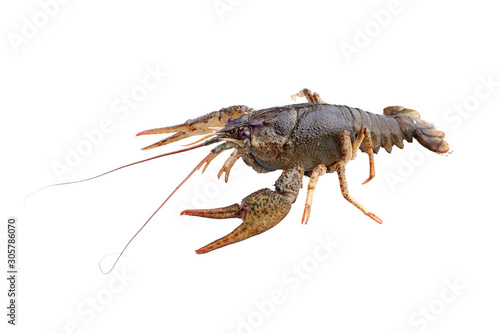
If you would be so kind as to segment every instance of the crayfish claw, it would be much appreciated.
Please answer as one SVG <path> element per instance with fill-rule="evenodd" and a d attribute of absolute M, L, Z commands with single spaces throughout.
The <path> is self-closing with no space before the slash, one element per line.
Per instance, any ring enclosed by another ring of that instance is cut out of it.
<path fill-rule="evenodd" d="M 172 135 L 166 138 L 148 146 L 141 148 L 141 150 L 147 150 L 158 147 L 175 142 L 189 137 L 190 136 L 188 133 L 180 132 Z M 142 134 L 143 132 L 137 134 L 137 136 Z"/>
<path fill-rule="evenodd" d="M 136 136 L 155 134 L 176 133 L 168 137 L 142 149 L 145 150 L 165 145 L 196 135 L 208 135 L 208 137 L 213 135 L 224 126 L 229 119 L 237 118 L 244 114 L 251 112 L 252 109 L 246 106 L 240 105 L 220 109 L 219 111 L 215 111 L 196 118 L 187 120 L 185 123 L 177 125 L 153 129 L 143 131 L 137 134 Z"/>
<path fill-rule="evenodd" d="M 242 213 L 245 210 L 238 204 L 233 204 L 233 205 L 225 207 L 213 209 L 206 209 L 186 210 L 182 211 L 179 215 L 186 215 L 202 217 L 209 218 L 218 219 L 237 218 L 241 217 Z"/>
<path fill-rule="evenodd" d="M 220 219 L 239 217 L 244 222 L 227 235 L 197 250 L 198 254 L 206 253 L 224 246 L 238 242 L 266 231 L 278 224 L 288 213 L 291 207 L 291 203 L 284 197 L 268 189 L 262 189 L 244 198 L 241 205 L 236 204 L 221 208 L 214 209 L 188 210 L 181 213 L 184 215 L 192 215 L 202 217 Z"/>
<path fill-rule="evenodd" d="M 218 219 L 235 218 L 241 218 L 244 222 L 227 235 L 197 250 L 196 253 L 200 254 L 209 252 L 227 245 L 241 241 L 264 232 L 273 227 L 283 220 L 290 210 L 292 205 L 296 198 L 301 185 L 304 171 L 303 168 L 295 168 L 284 171 L 276 183 L 276 192 L 267 188 L 259 190 L 249 195 L 242 200 L 241 204 L 235 204 L 225 207 L 213 209 L 207 209 L 185 210 L 180 215 L 187 215 Z"/>

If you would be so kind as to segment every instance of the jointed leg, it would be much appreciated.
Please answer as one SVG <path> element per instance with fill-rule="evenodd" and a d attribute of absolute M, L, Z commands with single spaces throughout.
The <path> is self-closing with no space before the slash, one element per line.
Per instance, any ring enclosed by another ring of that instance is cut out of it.
<path fill-rule="evenodd" d="M 339 161 L 333 166 L 338 175 L 342 194 L 346 200 L 353 204 L 356 207 L 361 210 L 364 214 L 368 216 L 378 223 L 382 223 L 382 221 L 379 217 L 374 214 L 370 212 L 364 207 L 360 203 L 350 196 L 345 175 L 345 165 L 344 161 Z"/>
<path fill-rule="evenodd" d="M 220 178 L 223 173 L 225 173 L 225 181 L 227 184 L 230 172 L 230 171 L 234 165 L 237 160 L 243 155 L 238 149 L 235 149 L 230 156 L 225 162 L 220 170 L 218 174 L 218 178 Z"/>
<path fill-rule="evenodd" d="M 341 135 L 341 142 L 342 146 L 341 147 L 341 151 L 343 155 L 343 162 L 346 164 L 351 160 L 353 159 L 353 147 L 351 143 L 349 131 L 345 130 L 344 130 L 340 133 Z"/>
<path fill-rule="evenodd" d="M 352 147 L 352 159 L 354 159 L 361 144 L 364 141 L 366 148 L 366 152 L 369 158 L 369 178 L 365 180 L 362 184 L 365 184 L 375 177 L 375 172 L 374 155 L 371 138 L 370 131 L 366 127 L 362 127 Z"/>
<path fill-rule="evenodd" d="M 318 93 L 312 93 L 312 91 L 306 88 L 304 88 L 299 92 L 290 96 L 295 102 L 297 96 L 298 97 L 306 97 L 308 102 L 311 103 L 325 103 L 320 97 Z"/>
<path fill-rule="evenodd" d="M 312 170 L 309 183 L 308 184 L 308 188 L 305 206 L 303 215 L 302 219 L 302 223 L 307 223 L 309 219 L 311 211 L 311 209 L 314 193 L 319 177 L 320 176 L 326 173 L 326 168 L 324 165 L 320 164 Z"/>
<path fill-rule="evenodd" d="M 365 183 L 374 177 L 374 166 L 372 145 L 369 132 L 366 128 L 362 128 L 353 145 L 351 143 L 349 131 L 345 130 L 341 132 L 341 141 L 342 143 L 341 150 L 344 156 L 342 160 L 328 167 L 327 172 L 337 172 L 342 194 L 346 200 L 351 203 L 365 214 L 377 222 L 382 224 L 382 220 L 374 214 L 370 212 L 354 199 L 350 196 L 345 175 L 345 166 L 350 160 L 354 158 L 357 151 L 361 143 L 364 140 L 369 156 L 371 156 L 370 161 L 370 177 Z"/>

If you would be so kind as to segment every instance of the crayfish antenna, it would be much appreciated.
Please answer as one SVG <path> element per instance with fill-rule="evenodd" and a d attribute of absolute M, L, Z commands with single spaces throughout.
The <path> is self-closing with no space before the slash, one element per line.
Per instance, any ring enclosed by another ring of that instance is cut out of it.
<path fill-rule="evenodd" d="M 112 266 L 107 272 L 104 272 L 101 265 L 102 259 L 99 264 L 99 268 L 103 274 L 109 274 L 114 268 L 123 254 L 130 244 L 135 238 L 149 222 L 156 214 L 167 202 L 180 187 L 198 170 L 203 166 L 203 164 L 207 163 L 211 160 L 214 153 L 210 152 L 187 176 L 171 193 L 163 202 L 153 213 L 147 220 L 132 237 L 127 243 L 122 250 Z"/>
<path fill-rule="evenodd" d="M 106 172 L 89 178 L 68 182 L 58 183 L 45 186 L 29 194 L 23 201 L 23 202 L 26 207 L 26 200 L 33 195 L 38 192 L 44 189 L 51 187 L 62 185 L 66 185 L 78 183 L 87 181 L 98 178 L 102 176 L 106 175 L 118 170 L 137 164 L 145 162 L 156 159 L 162 157 L 171 155 L 199 148 L 205 145 L 204 143 L 194 146 L 167 153 L 159 155 L 122 166 Z"/>

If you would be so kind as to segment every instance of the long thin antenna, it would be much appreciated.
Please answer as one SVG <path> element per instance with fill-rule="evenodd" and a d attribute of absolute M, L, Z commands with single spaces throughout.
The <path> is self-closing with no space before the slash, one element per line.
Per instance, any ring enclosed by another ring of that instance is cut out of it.
<path fill-rule="evenodd" d="M 114 268 L 128 246 L 156 214 L 165 204 L 182 185 L 198 170 L 202 167 L 203 164 L 210 160 L 210 158 L 215 154 L 212 152 L 210 152 L 188 175 L 173 191 L 163 202 L 154 212 L 140 228 L 127 243 L 110 269 L 110 270 L 105 273 L 102 269 L 101 262 L 102 264 L 102 258 L 99 264 L 100 269 L 103 274 L 107 274 L 111 272 Z"/>
<path fill-rule="evenodd" d="M 26 201 L 29 197 L 42 190 L 51 187 L 55 186 L 73 184 L 90 180 L 106 175 L 113 172 L 130 166 L 148 161 L 162 157 L 179 153 L 195 149 L 204 146 L 204 143 L 187 148 L 186 148 L 172 152 L 167 153 L 156 156 L 139 161 L 135 162 L 125 165 L 95 176 L 81 180 L 59 183 L 45 186 L 33 192 L 26 197 L 23 202 L 26 206 Z"/>

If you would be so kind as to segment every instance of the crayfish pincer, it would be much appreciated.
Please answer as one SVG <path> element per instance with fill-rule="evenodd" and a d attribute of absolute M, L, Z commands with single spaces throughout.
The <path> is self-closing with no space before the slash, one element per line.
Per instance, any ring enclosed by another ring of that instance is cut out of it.
<path fill-rule="evenodd" d="M 215 209 L 196 209 L 183 211 L 180 215 L 191 215 L 218 219 L 241 218 L 244 222 L 228 235 L 199 249 L 197 253 L 205 253 L 261 233 L 271 228 L 285 218 L 297 198 L 304 174 L 309 177 L 302 223 L 307 223 L 310 217 L 314 191 L 319 177 L 326 173 L 337 172 L 343 197 L 376 222 L 381 223 L 381 219 L 354 199 L 349 193 L 345 175 L 346 164 L 355 157 L 358 150 L 367 153 L 369 158 L 369 176 L 363 184 L 371 180 L 375 175 L 374 156 L 382 146 L 389 154 L 394 145 L 403 149 L 403 141 L 412 142 L 413 138 L 426 148 L 439 154 L 448 153 L 449 147 L 444 138 L 444 133 L 422 119 L 417 111 L 399 106 L 391 106 L 384 109 L 382 114 L 375 114 L 352 107 L 328 104 L 322 101 L 319 95 L 305 88 L 291 98 L 306 97 L 308 103 L 294 104 L 257 110 L 241 105 L 221 109 L 179 125 L 144 131 L 137 135 L 168 133 L 174 134 L 144 149 L 154 148 L 196 135 L 205 135 L 202 139 L 193 143 L 202 143 L 182 151 L 219 143 L 195 168 L 181 184 L 203 165 L 205 170 L 209 163 L 223 151 L 233 149 L 232 153 L 222 166 L 218 176 L 225 174 L 226 183 L 232 167 L 239 158 L 259 173 L 284 170 L 274 185 L 275 189 L 261 189 L 244 198 L 241 203 Z"/>

